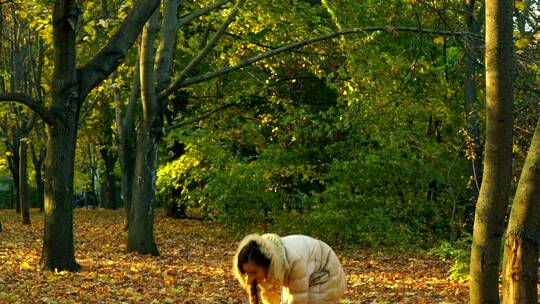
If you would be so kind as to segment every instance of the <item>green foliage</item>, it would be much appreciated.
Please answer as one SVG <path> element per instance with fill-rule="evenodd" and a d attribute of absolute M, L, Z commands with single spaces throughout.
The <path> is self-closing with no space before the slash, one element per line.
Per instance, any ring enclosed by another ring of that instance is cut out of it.
<path fill-rule="evenodd" d="M 466 195 L 467 163 L 462 150 L 463 140 L 457 132 L 463 127 L 459 48 L 448 43 L 446 52 L 430 38 L 398 34 L 375 33 L 364 36 L 349 37 L 312 45 L 298 52 L 263 60 L 249 69 L 188 88 L 189 99 L 193 99 L 176 118 L 185 119 L 211 110 L 223 103 L 238 104 L 167 136 L 166 142 L 178 141 L 187 145 L 186 154 L 161 166 L 158 176 L 158 198 L 165 204 L 174 204 L 202 212 L 205 216 L 222 221 L 237 231 L 270 230 L 284 234 L 303 233 L 318 236 L 332 243 L 357 243 L 367 247 L 428 248 L 450 234 L 452 207 Z M 302 1 L 270 1 L 263 4 L 251 3 L 231 28 L 238 37 L 248 37 L 247 41 L 226 37 L 227 47 L 219 48 L 219 57 L 200 68 L 211 70 L 232 64 L 266 50 L 261 45 L 281 45 L 340 27 L 382 23 L 389 18 L 407 18 L 403 16 L 388 16 L 373 5 L 341 1 L 312 6 Z M 203 26 L 195 24 L 179 35 L 187 39 L 182 45 L 184 55 L 194 51 L 197 39 L 191 30 Z M 392 8 L 414 14 L 411 3 L 389 2 Z M 295 23 L 294 32 L 282 26 L 285 19 Z M 457 223 L 466 206 L 456 204 Z M 219 102 L 200 102 L 207 96 L 216 96 Z"/>
<path fill-rule="evenodd" d="M 434 248 L 429 251 L 430 254 L 436 256 L 444 261 L 452 260 L 453 264 L 449 271 L 449 280 L 456 280 L 462 282 L 468 279 L 472 238 L 471 234 L 466 234 L 465 236 L 452 243 L 445 241 L 441 242 L 440 246 Z"/>

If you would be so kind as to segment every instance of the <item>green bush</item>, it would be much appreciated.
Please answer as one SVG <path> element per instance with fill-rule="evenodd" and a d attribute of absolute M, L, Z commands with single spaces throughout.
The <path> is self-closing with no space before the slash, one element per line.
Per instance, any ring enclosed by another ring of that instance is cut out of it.
<path fill-rule="evenodd" d="M 436 256 L 444 261 L 451 260 L 453 264 L 449 271 L 449 279 L 462 282 L 468 279 L 470 260 L 472 237 L 469 233 L 463 237 L 452 243 L 443 240 L 439 246 L 434 248 L 429 251 L 430 254 Z"/>

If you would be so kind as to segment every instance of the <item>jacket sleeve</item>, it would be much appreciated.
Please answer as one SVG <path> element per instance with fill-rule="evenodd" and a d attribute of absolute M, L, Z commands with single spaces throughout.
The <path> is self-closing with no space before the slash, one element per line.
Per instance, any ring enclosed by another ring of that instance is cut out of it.
<path fill-rule="evenodd" d="M 289 274 L 289 298 L 286 303 L 289 304 L 308 304 L 309 281 L 309 277 L 307 273 L 307 265 L 305 261 L 301 260 L 291 265 L 291 270 Z"/>

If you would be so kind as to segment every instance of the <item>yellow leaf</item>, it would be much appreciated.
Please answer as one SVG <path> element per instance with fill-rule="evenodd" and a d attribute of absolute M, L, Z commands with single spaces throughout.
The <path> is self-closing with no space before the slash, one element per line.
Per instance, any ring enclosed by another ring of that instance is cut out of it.
<path fill-rule="evenodd" d="M 31 266 L 27 261 L 23 261 L 25 262 L 21 263 L 20 268 L 22 270 L 32 270 L 36 267 Z"/>
<path fill-rule="evenodd" d="M 442 45 L 444 43 L 445 39 L 443 36 L 439 36 L 433 39 L 434 43 L 438 45 Z"/>
<path fill-rule="evenodd" d="M 523 11 L 525 10 L 525 5 L 523 1 L 515 1 L 515 6 L 518 10 Z"/>
<path fill-rule="evenodd" d="M 528 38 L 525 37 L 520 39 L 515 44 L 517 49 L 522 49 L 526 47 L 530 44 L 530 42 Z"/>

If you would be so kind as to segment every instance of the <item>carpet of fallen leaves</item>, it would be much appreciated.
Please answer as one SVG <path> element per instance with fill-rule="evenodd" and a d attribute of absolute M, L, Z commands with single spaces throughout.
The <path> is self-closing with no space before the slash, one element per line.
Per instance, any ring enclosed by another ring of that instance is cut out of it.
<path fill-rule="evenodd" d="M 4 229 L 0 234 L 0 303 L 246 303 L 246 297 L 230 273 L 231 262 L 236 240 L 231 239 L 220 225 L 212 222 L 168 219 L 158 213 L 155 224 L 155 235 L 161 256 L 155 257 L 124 253 L 126 234 L 122 230 L 122 211 L 76 209 L 74 214 L 76 258 L 83 268 L 79 273 L 46 271 L 41 269 L 39 262 L 42 245 L 42 215 L 32 210 L 32 225 L 23 225 L 13 210 L 0 210 L 0 221 Z M 397 255 L 379 254 L 360 249 L 337 249 L 347 274 L 348 288 L 343 303 L 467 303 L 467 288 L 465 284 L 448 281 L 446 272 L 450 265 L 430 256 L 418 254 Z"/>

